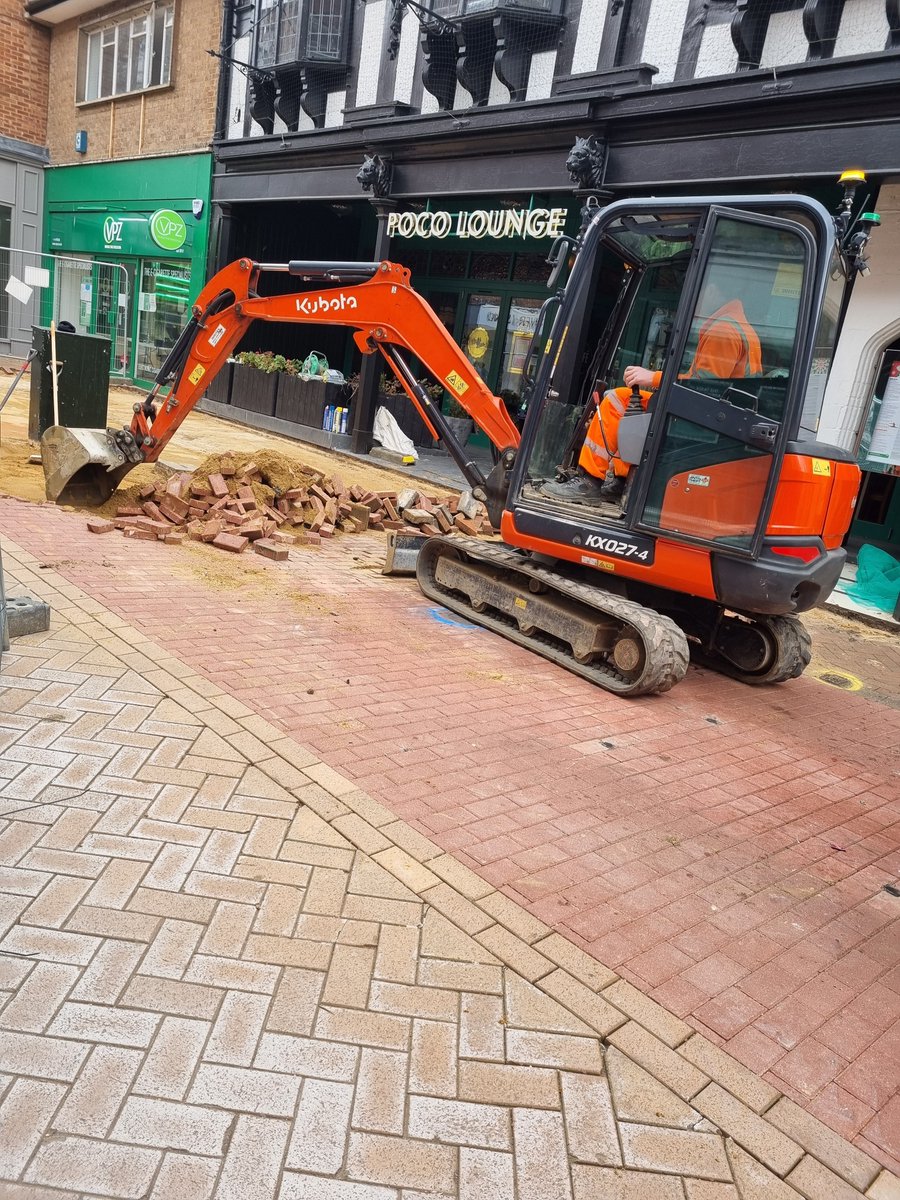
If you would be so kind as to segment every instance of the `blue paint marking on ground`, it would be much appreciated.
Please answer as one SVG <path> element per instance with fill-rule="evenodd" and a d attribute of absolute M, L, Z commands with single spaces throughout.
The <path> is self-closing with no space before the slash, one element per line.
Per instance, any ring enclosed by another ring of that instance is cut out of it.
<path fill-rule="evenodd" d="M 461 617 L 454 614 L 449 610 L 439 607 L 433 607 L 426 610 L 431 618 L 439 623 L 468 631 L 481 632 L 486 632 L 483 628 L 468 621 Z"/>

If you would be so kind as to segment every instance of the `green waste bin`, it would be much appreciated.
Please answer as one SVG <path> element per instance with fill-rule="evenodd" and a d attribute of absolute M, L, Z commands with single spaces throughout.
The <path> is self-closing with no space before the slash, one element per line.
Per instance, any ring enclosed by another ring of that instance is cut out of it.
<path fill-rule="evenodd" d="M 56 331 L 58 381 L 59 425 L 71 428 L 106 429 L 110 364 L 110 341 L 106 337 Z M 51 341 L 49 328 L 33 327 L 32 347 L 37 353 L 31 364 L 29 425 L 29 439 L 39 441 L 45 430 L 54 424 L 53 383 L 51 368 Z"/>

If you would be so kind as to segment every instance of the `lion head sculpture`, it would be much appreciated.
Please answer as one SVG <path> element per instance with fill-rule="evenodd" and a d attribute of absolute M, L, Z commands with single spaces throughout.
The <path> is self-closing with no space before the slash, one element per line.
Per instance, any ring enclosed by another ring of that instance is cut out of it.
<path fill-rule="evenodd" d="M 371 191 L 376 198 L 383 198 L 387 196 L 390 188 L 391 174 L 390 164 L 383 159 L 377 154 L 370 155 L 366 154 L 363 163 L 356 176 L 357 181 L 366 192 Z"/>
<path fill-rule="evenodd" d="M 607 144 L 595 134 L 588 137 L 576 137 L 575 142 L 568 155 L 566 162 L 566 167 L 572 181 L 581 188 L 601 188 L 607 154 Z"/>

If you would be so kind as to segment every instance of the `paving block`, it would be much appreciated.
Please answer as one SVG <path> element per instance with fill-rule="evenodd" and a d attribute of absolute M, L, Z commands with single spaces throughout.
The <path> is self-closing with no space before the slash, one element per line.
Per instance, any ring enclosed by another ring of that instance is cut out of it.
<path fill-rule="evenodd" d="M 7 597 L 5 603 L 9 637 L 14 638 L 44 632 L 50 629 L 50 607 L 45 602 L 28 596 L 22 597 Z"/>

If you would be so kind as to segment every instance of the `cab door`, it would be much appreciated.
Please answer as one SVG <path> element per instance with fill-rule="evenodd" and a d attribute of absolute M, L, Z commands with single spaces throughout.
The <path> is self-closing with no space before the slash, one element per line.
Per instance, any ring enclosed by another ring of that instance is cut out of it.
<path fill-rule="evenodd" d="M 815 243 L 806 228 L 791 221 L 713 207 L 699 245 L 693 278 L 680 307 L 661 386 L 652 400 L 653 416 L 629 511 L 636 526 L 677 540 L 708 545 L 743 558 L 757 556 L 777 478 L 791 413 L 802 393 L 804 354 Z"/>

